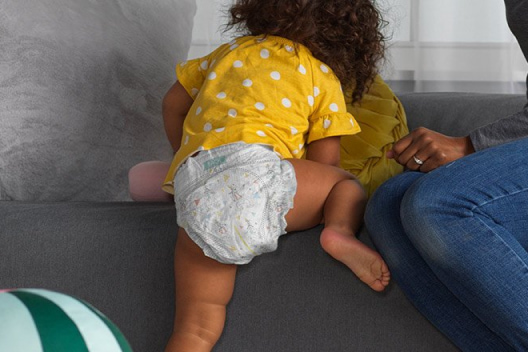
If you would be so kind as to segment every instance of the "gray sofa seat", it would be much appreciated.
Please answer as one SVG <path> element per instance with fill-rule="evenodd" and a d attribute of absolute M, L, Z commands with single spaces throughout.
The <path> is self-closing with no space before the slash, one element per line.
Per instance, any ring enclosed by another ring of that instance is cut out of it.
<path fill-rule="evenodd" d="M 176 238 L 176 218 L 172 204 L 71 202 L 41 203 L 2 201 L 0 205 L 1 220 L 0 249 L 0 287 L 39 287 L 66 293 L 87 301 L 106 314 L 122 331 L 135 351 L 148 352 L 162 351 L 172 329 L 174 305 L 174 286 L 172 260 Z M 379 295 L 360 282 L 348 269 L 331 258 L 320 248 L 318 238 L 321 227 L 284 236 L 277 251 L 257 258 L 250 264 L 239 268 L 233 300 L 229 306 L 225 331 L 215 350 L 236 352 L 249 351 L 420 351 L 450 351 L 452 347 L 406 300 L 396 285 L 392 284 L 386 292 Z"/>
<path fill-rule="evenodd" d="M 120 327 L 136 352 L 161 351 L 171 331 L 174 307 L 172 258 L 176 239 L 176 215 L 172 204 L 117 202 L 38 202 L 0 201 L 0 287 L 37 287 L 55 290 L 81 298 L 95 305 Z M 455 347 L 413 308 L 394 281 L 383 294 L 371 291 L 343 266 L 328 256 L 320 247 L 318 239 L 321 227 L 281 237 L 278 251 L 256 258 L 251 264 L 239 268 L 233 300 L 229 306 L 225 331 L 215 351 L 308 351 L 456 351 Z M 412 93 L 401 95 L 411 127 L 423 125 L 454 135 L 462 135 L 478 125 L 492 121 L 522 109 L 526 97 L 519 95 L 461 94 L 457 93 Z M 370 245 L 368 233 L 362 229 L 360 239 Z"/>

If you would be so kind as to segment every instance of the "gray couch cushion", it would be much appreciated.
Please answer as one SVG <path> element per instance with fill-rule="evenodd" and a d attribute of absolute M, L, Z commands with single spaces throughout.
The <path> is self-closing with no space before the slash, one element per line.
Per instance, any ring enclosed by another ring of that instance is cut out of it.
<path fill-rule="evenodd" d="M 470 93 L 462 93 L 447 92 L 443 93 L 407 93 L 398 95 L 405 109 L 407 115 L 409 128 L 411 130 L 420 126 L 427 127 L 450 136 L 464 136 L 474 129 L 521 111 L 526 103 L 526 97 L 522 95 Z"/>
<path fill-rule="evenodd" d="M 0 288 L 35 287 L 58 291 L 86 300 L 102 311 L 120 328 L 137 352 L 161 352 L 172 330 L 174 306 L 173 256 L 177 230 L 174 205 L 130 202 L 69 202 L 45 203 L 0 201 Z M 343 265 L 334 260 L 321 249 L 319 242 L 320 226 L 310 230 L 281 237 L 278 250 L 255 258 L 250 264 L 239 267 L 233 299 L 229 305 L 225 331 L 216 347 L 215 352 L 281 352 L 408 351 L 449 352 L 457 350 L 433 326 L 414 309 L 394 282 L 384 293 L 376 293 L 361 282 Z M 370 243 L 364 230 L 359 238 Z"/>
<path fill-rule="evenodd" d="M 175 78 L 174 68 L 176 61 L 185 59 L 190 43 L 193 16 L 196 10 L 195 0 L 160 1 L 152 2 L 137 0 L 5 0 L 0 2 L 0 200 L 127 200 L 127 170 L 137 162 L 155 159 L 171 159 L 171 150 L 164 134 L 160 108 L 162 97 Z"/>

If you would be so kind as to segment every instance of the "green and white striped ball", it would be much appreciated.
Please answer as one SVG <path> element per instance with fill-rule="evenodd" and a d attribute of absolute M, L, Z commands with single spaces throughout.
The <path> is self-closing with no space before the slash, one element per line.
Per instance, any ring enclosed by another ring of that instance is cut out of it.
<path fill-rule="evenodd" d="M 0 351 L 15 352 L 132 352 L 131 348 L 123 335 L 115 325 L 99 311 L 85 302 L 64 294 L 41 289 L 13 289 L 15 290 L 0 291 Z"/>

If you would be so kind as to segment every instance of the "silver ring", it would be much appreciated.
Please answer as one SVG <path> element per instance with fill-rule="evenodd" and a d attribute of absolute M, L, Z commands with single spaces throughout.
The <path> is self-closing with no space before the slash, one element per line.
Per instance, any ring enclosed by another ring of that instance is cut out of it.
<path fill-rule="evenodd" d="M 424 164 L 424 160 L 423 162 L 422 160 L 418 158 L 414 155 L 413 158 L 414 162 L 419 165 L 423 165 Z"/>

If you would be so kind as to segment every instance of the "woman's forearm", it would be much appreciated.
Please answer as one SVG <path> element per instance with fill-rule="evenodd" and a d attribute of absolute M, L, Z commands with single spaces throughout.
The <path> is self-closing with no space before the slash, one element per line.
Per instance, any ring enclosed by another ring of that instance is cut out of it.
<path fill-rule="evenodd" d="M 476 151 L 502 144 L 522 138 L 528 137 L 528 108 L 525 109 L 513 115 L 501 119 L 485 126 L 476 129 L 470 132 L 469 136 Z"/>

